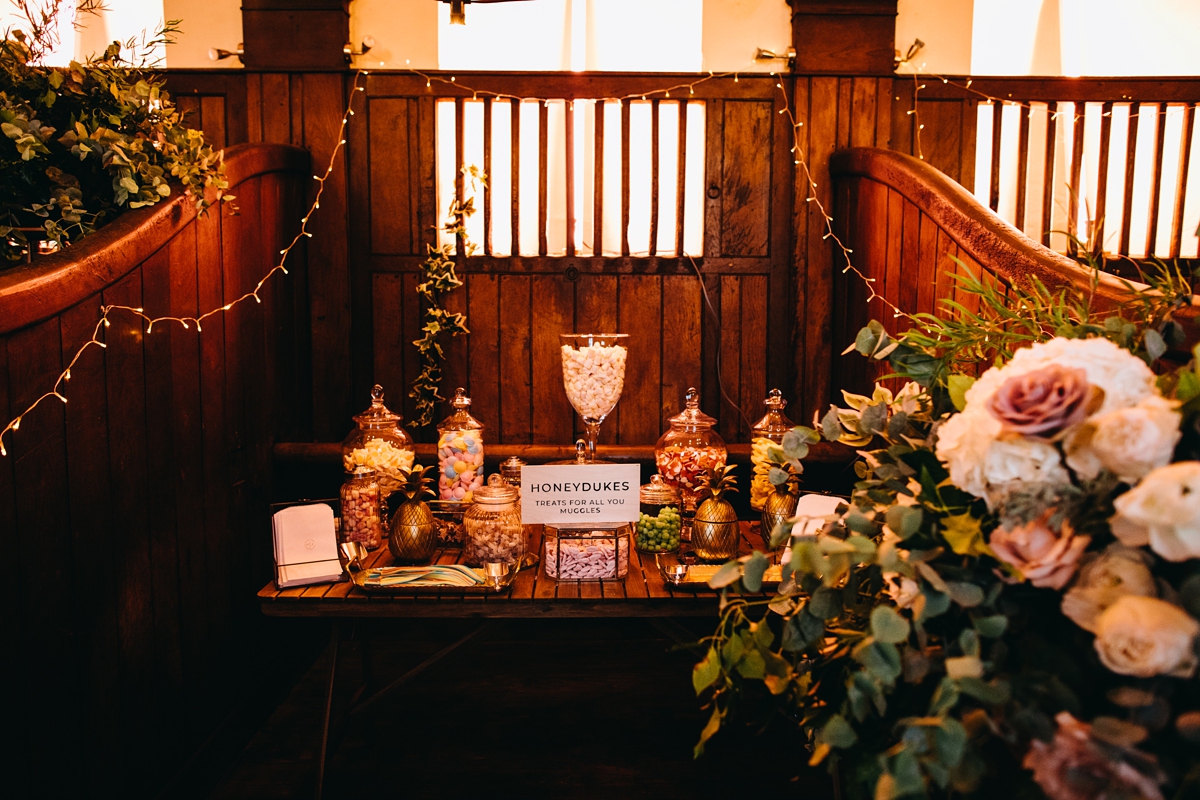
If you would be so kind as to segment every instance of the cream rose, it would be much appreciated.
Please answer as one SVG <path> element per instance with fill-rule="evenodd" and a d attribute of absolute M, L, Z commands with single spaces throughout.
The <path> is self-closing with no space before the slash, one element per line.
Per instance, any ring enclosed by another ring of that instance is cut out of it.
<path fill-rule="evenodd" d="M 1095 648 L 1103 664 L 1115 673 L 1145 678 L 1161 675 L 1189 678 L 1195 673 L 1197 662 L 1194 646 L 1195 637 L 1200 633 L 1200 624 L 1180 608 L 1160 599 L 1128 595 L 1120 598 L 1098 617 L 1096 628 Z"/>
<path fill-rule="evenodd" d="M 1158 593 L 1150 568 L 1152 557 L 1143 550 L 1113 543 L 1102 552 L 1085 556 L 1076 581 L 1063 598 L 1061 606 L 1063 613 L 1081 627 L 1094 633 L 1100 615 L 1122 597 L 1129 595 L 1152 597 Z"/>
<path fill-rule="evenodd" d="M 1200 557 L 1200 461 L 1184 461 L 1157 468 L 1145 476 L 1137 486 L 1116 498 L 1114 504 L 1117 514 L 1111 521 L 1112 531 L 1123 544 L 1136 547 L 1148 544 L 1154 552 L 1168 560 L 1177 562 Z"/>
<path fill-rule="evenodd" d="M 1066 445 L 1069 465 L 1083 478 L 1093 479 L 1105 468 L 1128 483 L 1136 482 L 1153 470 L 1169 463 L 1181 435 L 1180 429 L 1181 415 L 1176 411 L 1177 403 L 1153 394 L 1141 400 L 1137 405 L 1093 417 L 1068 438 Z"/>
<path fill-rule="evenodd" d="M 1061 531 L 1055 531 L 1047 523 L 1049 512 L 1042 518 L 1011 529 L 998 528 L 990 535 L 989 544 L 998 559 L 1020 571 L 1024 578 L 1036 587 L 1060 589 L 1073 577 L 1082 554 L 1090 542 L 1090 536 L 1075 535 L 1070 524 L 1066 522 L 1062 523 Z"/>

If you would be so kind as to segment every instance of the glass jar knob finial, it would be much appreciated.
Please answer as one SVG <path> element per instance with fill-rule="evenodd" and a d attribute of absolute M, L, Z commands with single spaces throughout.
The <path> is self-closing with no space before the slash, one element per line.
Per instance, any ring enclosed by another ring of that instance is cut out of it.
<path fill-rule="evenodd" d="M 694 387 L 689 387 L 685 394 L 685 404 L 687 408 L 698 408 L 699 404 L 699 391 Z"/>

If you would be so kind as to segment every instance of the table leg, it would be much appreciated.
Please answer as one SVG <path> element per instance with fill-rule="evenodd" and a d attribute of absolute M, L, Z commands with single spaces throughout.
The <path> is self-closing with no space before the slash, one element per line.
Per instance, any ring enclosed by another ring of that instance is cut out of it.
<path fill-rule="evenodd" d="M 332 622 L 330 650 L 330 663 L 320 747 L 319 751 L 316 781 L 314 796 L 315 800 L 321 800 L 322 794 L 330 732 L 332 705 L 340 643 L 341 627 L 341 621 L 335 618 Z"/>

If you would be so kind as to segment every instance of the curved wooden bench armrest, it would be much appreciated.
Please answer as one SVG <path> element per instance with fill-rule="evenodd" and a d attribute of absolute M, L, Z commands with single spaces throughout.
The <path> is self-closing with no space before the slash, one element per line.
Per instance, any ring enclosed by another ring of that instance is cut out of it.
<path fill-rule="evenodd" d="M 830 170 L 832 177 L 859 176 L 886 185 L 915 205 L 938 225 L 956 244 L 987 269 L 1015 286 L 1027 285 L 1034 276 L 1050 288 L 1070 286 L 1086 291 L 1092 286 L 1092 273 L 1073 260 L 1032 240 L 983 205 L 961 185 L 925 162 L 897 152 L 874 148 L 852 148 L 837 152 L 831 157 Z M 1122 279 L 1102 273 L 1096 293 L 1106 305 L 1117 306 L 1129 300 L 1129 291 Z M 1192 306 L 1180 310 L 1176 318 L 1187 328 L 1190 341 L 1200 338 L 1197 320 L 1200 309 L 1194 296 Z"/>
<path fill-rule="evenodd" d="M 196 204 L 175 185 L 170 199 L 157 205 L 125 213 L 75 245 L 54 254 L 36 259 L 32 264 L 0 272 L 0 334 L 23 328 L 54 316 L 115 283 L 147 259 L 197 216 Z M 308 172 L 311 161 L 309 153 L 301 147 L 279 144 L 241 144 L 225 150 L 226 174 L 231 194 L 236 195 L 237 185 L 257 175 L 275 172 Z M 221 210 L 214 207 L 208 213 L 217 213 Z"/>

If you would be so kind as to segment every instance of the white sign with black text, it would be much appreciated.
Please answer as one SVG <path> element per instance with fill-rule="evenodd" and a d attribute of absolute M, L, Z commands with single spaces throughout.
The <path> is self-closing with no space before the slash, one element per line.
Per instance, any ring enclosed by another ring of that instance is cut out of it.
<path fill-rule="evenodd" d="M 524 524 L 578 525 L 585 526 L 590 524 L 636 522 L 639 514 L 639 493 L 640 469 L 639 465 L 595 464 L 571 464 L 548 466 L 524 466 L 521 473 L 521 498 L 522 520 Z"/>

